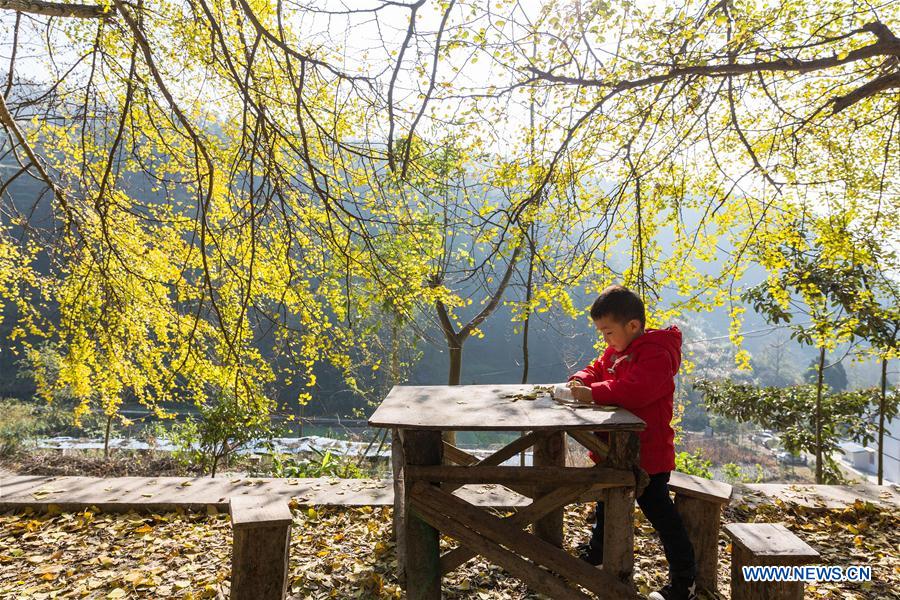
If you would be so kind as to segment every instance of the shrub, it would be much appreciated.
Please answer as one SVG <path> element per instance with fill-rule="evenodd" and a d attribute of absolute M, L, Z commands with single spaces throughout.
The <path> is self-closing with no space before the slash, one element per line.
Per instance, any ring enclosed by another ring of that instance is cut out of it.
<path fill-rule="evenodd" d="M 722 465 L 723 471 L 726 481 L 732 482 L 736 482 L 741 480 L 743 474 L 740 466 L 735 463 L 729 462 Z"/>
<path fill-rule="evenodd" d="M 39 421 L 33 406 L 11 399 L 1 399 L 0 404 L 0 455 L 6 456 L 14 454 L 20 450 L 25 440 L 36 431 Z"/>
<path fill-rule="evenodd" d="M 274 477 L 298 478 L 317 477 L 364 478 L 365 474 L 353 460 L 347 457 L 333 454 L 327 450 L 323 452 L 313 449 L 317 456 L 309 460 L 299 461 L 291 457 L 273 452 L 273 465 L 272 472 Z"/>
<path fill-rule="evenodd" d="M 238 398 L 231 392 L 219 392 L 210 404 L 199 407 L 198 415 L 180 423 L 173 424 L 164 435 L 176 446 L 173 455 L 180 463 L 196 470 L 199 475 L 208 474 L 214 477 L 220 464 L 227 464 L 235 452 L 255 442 L 270 446 L 275 433 L 267 407 L 251 399 Z"/>
<path fill-rule="evenodd" d="M 711 461 L 703 459 L 701 450 L 698 450 L 693 453 L 684 451 L 677 453 L 675 458 L 676 468 L 680 472 L 705 478 L 712 479 L 711 465 Z"/>

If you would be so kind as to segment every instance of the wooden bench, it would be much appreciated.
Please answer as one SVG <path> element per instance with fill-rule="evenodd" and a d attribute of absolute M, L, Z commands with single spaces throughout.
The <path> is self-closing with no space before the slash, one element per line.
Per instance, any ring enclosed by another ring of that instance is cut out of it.
<path fill-rule="evenodd" d="M 675 495 L 674 505 L 681 517 L 694 548 L 697 565 L 697 587 L 715 594 L 717 586 L 718 542 L 722 508 L 730 502 L 732 486 L 725 483 L 672 471 L 669 482 L 669 488 Z"/>
<path fill-rule="evenodd" d="M 292 516 L 289 506 L 283 499 L 258 496 L 233 496 L 229 502 L 233 531 L 233 543 L 231 593 L 231 600 L 284 600 L 288 584 L 288 565 Z"/>
<path fill-rule="evenodd" d="M 733 523 L 725 526 L 725 532 L 732 540 L 731 600 L 802 600 L 804 595 L 804 581 L 784 581 L 748 582 L 744 580 L 742 566 L 796 566 L 816 562 L 819 557 L 819 553 L 780 524 L 758 523 Z"/>

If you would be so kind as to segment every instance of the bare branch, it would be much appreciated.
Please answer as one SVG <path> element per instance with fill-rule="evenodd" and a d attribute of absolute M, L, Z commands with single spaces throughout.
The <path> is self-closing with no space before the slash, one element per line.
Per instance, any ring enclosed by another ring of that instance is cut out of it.
<path fill-rule="evenodd" d="M 0 0 L 0 9 L 12 10 L 18 12 L 55 17 L 90 18 L 113 18 L 115 14 L 115 8 L 111 6 L 95 5 L 81 5 L 51 2 L 43 0 Z"/>
<path fill-rule="evenodd" d="M 287 42 L 270 31 L 264 26 L 246 0 L 238 0 L 243 11 L 259 34 L 269 41 L 273 43 L 287 54 L 299 60 L 303 63 L 307 63 L 327 70 L 340 79 L 346 80 L 351 82 L 360 81 L 368 81 L 368 77 L 362 76 L 355 76 L 349 75 L 339 70 L 327 63 L 299 52 L 293 48 L 289 46 Z"/>
<path fill-rule="evenodd" d="M 808 60 L 802 60 L 789 57 L 770 61 L 756 61 L 743 63 L 731 62 L 726 64 L 698 65 L 671 68 L 667 72 L 638 79 L 615 81 L 557 75 L 528 65 L 524 68 L 538 78 L 546 81 L 588 87 L 601 87 L 610 88 L 612 93 L 618 93 L 632 89 L 645 87 L 690 75 L 696 75 L 706 77 L 721 77 L 761 72 L 790 72 L 805 73 L 823 70 L 858 61 L 879 56 L 890 57 L 900 57 L 900 39 L 893 35 L 885 25 L 879 22 L 873 22 L 862 27 L 859 32 L 866 31 L 875 34 L 878 41 L 845 54 Z M 880 90 L 871 91 L 868 95 L 873 94 Z"/>
<path fill-rule="evenodd" d="M 0 94 L 0 121 L 8 133 L 10 139 L 15 139 L 23 149 L 25 153 L 41 178 L 49 188 L 60 203 L 60 205 L 66 214 L 69 215 L 69 209 L 67 201 L 62 191 L 44 167 L 36 153 L 27 140 L 24 134 L 16 123 L 8 108 L 4 97 Z"/>
<path fill-rule="evenodd" d="M 401 178 L 405 179 L 408 168 L 413 135 L 416 128 L 425 111 L 436 84 L 438 62 L 441 45 L 441 39 L 445 29 L 448 18 L 456 0 L 451 0 L 446 9 L 442 18 L 437 34 L 435 44 L 435 50 L 433 59 L 431 76 L 429 86 L 418 112 L 409 130 L 404 151 L 403 165 L 401 174 Z M 393 154 L 389 145 L 389 158 L 393 159 Z"/>
<path fill-rule="evenodd" d="M 852 105 L 866 98 L 891 88 L 900 88 L 900 70 L 893 73 L 879 77 L 865 84 L 853 91 L 843 96 L 838 97 L 831 100 L 832 106 L 832 114 L 837 114 Z"/>
<path fill-rule="evenodd" d="M 389 84 L 387 102 L 389 129 L 387 143 L 387 154 L 389 165 L 392 171 L 396 168 L 393 147 L 393 140 L 395 125 L 393 95 L 397 78 L 401 68 L 403 59 L 412 37 L 415 31 L 415 22 L 418 9 L 423 4 L 424 0 L 420 0 L 411 6 L 411 12 L 409 18 L 409 23 L 405 38 L 400 48 L 395 68 Z"/>
<path fill-rule="evenodd" d="M 506 272 L 487 305 L 468 323 L 459 331 L 459 337 L 464 339 L 470 335 L 472 331 L 480 325 L 497 307 L 515 270 L 521 250 L 521 244 L 516 247 L 507 266 Z"/>

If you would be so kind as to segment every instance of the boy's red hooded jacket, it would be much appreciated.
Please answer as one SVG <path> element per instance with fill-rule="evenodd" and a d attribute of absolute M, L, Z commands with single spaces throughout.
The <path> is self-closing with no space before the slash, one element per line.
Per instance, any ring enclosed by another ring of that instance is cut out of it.
<path fill-rule="evenodd" d="M 673 326 L 663 330 L 648 329 L 638 337 L 620 354 L 609 346 L 602 356 L 591 365 L 573 375 L 570 379 L 578 377 L 591 389 L 594 402 L 598 404 L 620 406 L 630 411 L 647 423 L 646 429 L 639 434 L 640 444 L 640 465 L 649 475 L 674 470 L 674 431 L 671 426 L 673 414 L 674 378 L 680 366 L 681 358 L 682 334 L 677 327 Z M 597 458 L 592 454 L 591 458 L 597 462 Z"/>

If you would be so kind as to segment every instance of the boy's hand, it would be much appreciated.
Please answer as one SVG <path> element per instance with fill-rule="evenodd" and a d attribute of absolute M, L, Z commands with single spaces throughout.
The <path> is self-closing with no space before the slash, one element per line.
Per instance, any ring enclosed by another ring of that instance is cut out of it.
<path fill-rule="evenodd" d="M 578 386 L 583 386 L 584 384 L 582 380 L 576 377 L 567 382 L 567 387 L 572 388 Z"/>
<path fill-rule="evenodd" d="M 589 404 L 593 403 L 593 398 L 591 388 L 583 385 L 575 385 L 571 387 L 572 394 L 576 401 Z"/>

